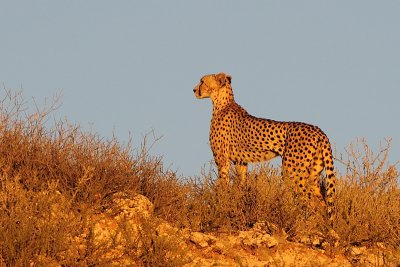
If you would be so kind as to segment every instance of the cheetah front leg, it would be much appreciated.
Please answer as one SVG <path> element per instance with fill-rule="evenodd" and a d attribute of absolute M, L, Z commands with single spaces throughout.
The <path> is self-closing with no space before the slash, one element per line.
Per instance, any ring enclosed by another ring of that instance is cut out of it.
<path fill-rule="evenodd" d="M 238 175 L 240 180 L 239 181 L 239 185 L 241 186 L 245 185 L 247 178 L 247 163 L 236 163 L 235 166 L 237 174 Z"/>
<path fill-rule="evenodd" d="M 221 160 L 215 159 L 216 165 L 217 163 L 218 174 L 218 178 L 217 183 L 216 181 L 217 186 L 229 186 L 229 182 L 230 180 L 229 176 L 230 162 L 227 160 Z"/>

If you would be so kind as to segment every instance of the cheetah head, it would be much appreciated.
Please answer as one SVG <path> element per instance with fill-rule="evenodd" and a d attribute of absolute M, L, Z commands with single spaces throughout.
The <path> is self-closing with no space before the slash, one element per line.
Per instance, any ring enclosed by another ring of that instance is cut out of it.
<path fill-rule="evenodd" d="M 194 92 L 196 97 L 200 99 L 203 98 L 217 98 L 221 88 L 225 88 L 227 86 L 231 84 L 231 76 L 224 73 L 220 73 L 216 74 L 212 74 L 204 76 L 200 79 L 200 83 L 193 89 L 193 93 Z"/>

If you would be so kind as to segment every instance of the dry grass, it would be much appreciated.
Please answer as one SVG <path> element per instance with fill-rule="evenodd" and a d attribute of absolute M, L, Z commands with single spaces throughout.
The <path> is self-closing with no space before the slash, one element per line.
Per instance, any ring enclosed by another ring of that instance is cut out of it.
<path fill-rule="evenodd" d="M 326 236 L 329 230 L 323 211 L 314 210 L 303 204 L 302 200 L 292 192 L 290 185 L 283 181 L 278 168 L 272 168 L 267 164 L 257 166 L 249 175 L 249 181 L 244 189 L 234 185 L 228 190 L 220 190 L 215 187 L 216 174 L 211 170 L 205 171 L 198 177 L 184 178 L 163 167 L 161 158 L 148 155 L 149 141 L 146 137 L 139 149 L 131 148 L 131 143 L 122 146 L 115 138 L 106 140 L 95 134 L 83 131 L 79 125 L 72 125 L 65 121 L 55 121 L 51 124 L 51 114 L 57 107 L 57 101 L 48 107 L 29 113 L 20 94 L 6 91 L 0 106 L 0 265 L 13 266 L 25 266 L 30 264 L 49 265 L 55 262 L 66 265 L 103 265 L 108 263 L 100 260 L 106 250 L 95 246 L 89 235 L 84 250 L 75 249 L 80 252 L 68 254 L 74 244 L 73 240 L 83 235 L 92 215 L 101 213 L 112 205 L 112 196 L 119 192 L 132 195 L 138 193 L 145 195 L 154 203 L 154 214 L 178 227 L 186 227 L 196 231 L 216 231 L 231 232 L 249 228 L 258 221 L 269 221 L 285 231 L 291 239 L 295 240 L 303 235 L 317 234 Z M 347 167 L 347 173 L 338 177 L 336 219 L 333 228 L 340 237 L 339 249 L 349 245 L 381 243 L 391 247 L 400 247 L 400 198 L 399 175 L 395 165 L 388 164 L 389 141 L 376 156 L 364 141 L 351 145 L 345 159 L 338 160 Z M 123 256 L 131 256 L 139 265 L 148 266 L 166 265 L 168 261 L 166 257 L 167 251 L 179 249 L 175 243 L 155 235 L 155 222 L 148 222 L 140 242 L 146 248 L 140 256 L 134 253 L 139 241 L 130 239 Z"/>
<path fill-rule="evenodd" d="M 364 140 L 357 142 L 348 149 L 345 163 L 347 167 L 347 173 L 339 180 L 337 201 L 338 213 L 335 228 L 343 240 L 351 244 L 355 244 L 365 242 L 383 242 L 396 247 L 400 247 L 400 198 L 399 173 L 395 165 L 388 164 L 387 158 L 390 147 L 390 141 L 386 141 L 385 145 L 381 147 L 380 153 L 374 154 Z"/>
<path fill-rule="evenodd" d="M 51 118 L 51 114 L 57 106 L 57 100 L 51 105 L 43 109 L 38 109 L 30 114 L 26 112 L 27 108 L 20 93 L 6 91 L 0 106 L 0 262 L 8 266 L 28 266 L 32 261 L 39 262 L 48 258 L 60 261 L 67 248 L 72 245 L 71 237 L 82 235 L 87 227 L 87 219 L 93 214 L 100 213 L 111 205 L 111 198 L 117 191 L 129 194 L 140 193 L 150 198 L 156 204 L 156 212 L 166 213 L 175 195 L 183 194 L 178 180 L 172 172 L 163 170 L 161 159 L 148 155 L 145 145 L 140 149 L 134 150 L 129 144 L 121 146 L 116 139 L 105 140 L 95 134 L 83 131 L 79 125 L 73 125 L 65 121 L 55 121 L 51 127 L 46 127 Z M 84 254 L 68 259 L 91 265 L 102 251 L 88 247 Z M 58 212 L 54 216 L 55 208 Z"/>

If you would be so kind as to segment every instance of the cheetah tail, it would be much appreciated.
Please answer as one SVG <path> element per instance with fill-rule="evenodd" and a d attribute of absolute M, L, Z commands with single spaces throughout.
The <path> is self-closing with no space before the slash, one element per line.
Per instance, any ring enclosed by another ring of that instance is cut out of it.
<path fill-rule="evenodd" d="M 333 162 L 333 158 L 331 146 L 328 139 L 324 141 L 323 150 L 323 154 L 322 152 L 327 182 L 326 180 L 326 201 L 328 208 L 328 212 L 329 220 L 333 220 L 334 207 L 335 195 L 336 191 L 335 187 L 336 181 Z"/>

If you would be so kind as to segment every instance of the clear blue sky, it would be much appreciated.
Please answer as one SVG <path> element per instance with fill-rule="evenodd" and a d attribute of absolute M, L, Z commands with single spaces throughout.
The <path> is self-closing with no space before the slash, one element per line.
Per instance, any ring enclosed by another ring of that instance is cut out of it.
<path fill-rule="evenodd" d="M 341 151 L 357 138 L 365 137 L 376 152 L 386 136 L 393 138 L 390 162 L 400 160 L 400 1 L 215 1 L 52 1 L 3 1 L 0 5 L 0 83 L 6 88 L 23 89 L 26 101 L 34 97 L 39 103 L 63 90 L 63 104 L 56 114 L 97 132 L 100 136 L 109 137 L 114 133 L 124 143 L 132 133 L 135 144 L 140 144 L 143 135 L 153 129 L 162 138 L 150 152 L 163 155 L 165 164 L 183 175 L 198 175 L 202 166 L 213 158 L 207 141 L 211 112 L 211 101 L 195 99 L 192 90 L 202 75 L 223 71 L 231 74 L 236 101 L 254 115 L 279 120 L 301 121 L 319 125 L 328 135 L 332 143 Z"/>

